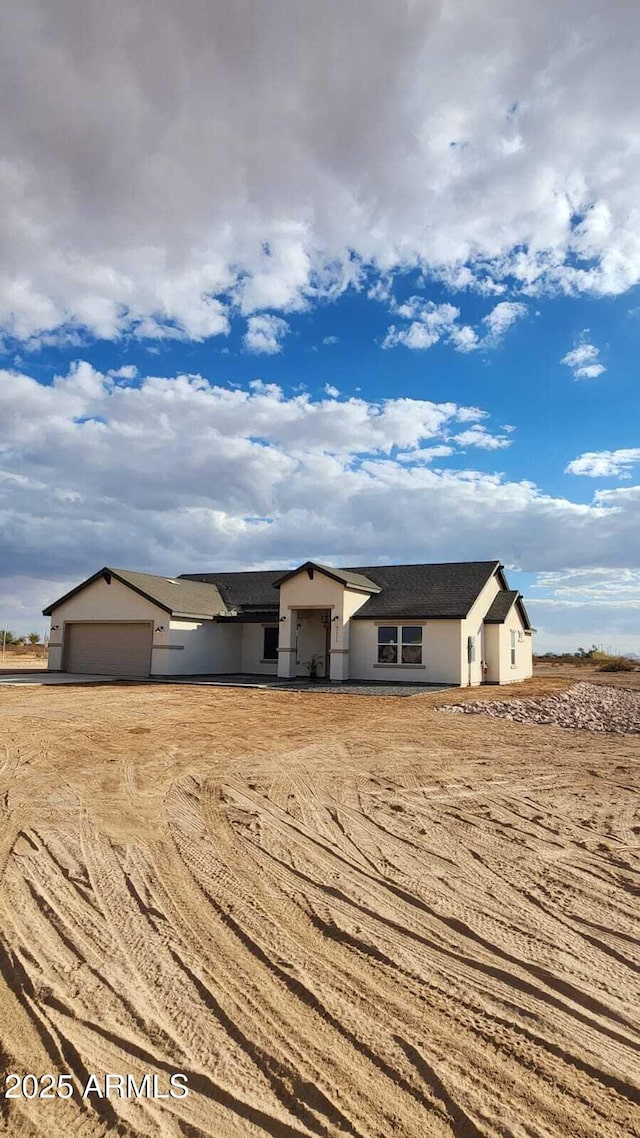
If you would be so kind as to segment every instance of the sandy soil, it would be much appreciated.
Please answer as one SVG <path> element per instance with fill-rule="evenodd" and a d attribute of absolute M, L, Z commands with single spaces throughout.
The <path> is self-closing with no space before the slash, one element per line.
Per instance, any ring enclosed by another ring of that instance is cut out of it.
<path fill-rule="evenodd" d="M 47 668 L 47 655 L 29 654 L 14 655 L 6 653 L 4 661 L 0 660 L 0 673 L 4 673 L 8 674 L 18 672 L 25 670 L 39 670 Z"/>
<path fill-rule="evenodd" d="M 0 688 L 4 752 L 0 749 L 0 1066 L 19 1073 L 72 1072 L 75 1092 L 69 1100 L 1 1102 L 0 1131 L 21 1138 L 103 1135 L 238 1138 L 319 1135 L 373 1137 L 615 1138 L 640 1134 L 640 952 L 638 941 L 640 755 L 637 736 L 606 736 L 473 716 L 438 714 L 450 692 L 399 699 L 168 686 Z M 80 1090 L 91 1073 L 158 1074 L 162 1091 L 172 1071 L 187 1073 L 191 1093 L 185 1099 L 81 1099 Z M 543 695 L 567 688 L 568 679 L 553 674 L 511 691 Z M 487 689 L 482 696 L 504 698 L 510 689 Z"/>
<path fill-rule="evenodd" d="M 569 679 L 576 682 L 583 681 L 611 686 L 622 687 L 640 691 L 640 665 L 633 672 L 601 672 L 597 665 L 588 664 L 584 665 L 537 663 L 534 667 L 534 674 L 536 678 L 541 678 L 553 677 L 561 679 Z"/>

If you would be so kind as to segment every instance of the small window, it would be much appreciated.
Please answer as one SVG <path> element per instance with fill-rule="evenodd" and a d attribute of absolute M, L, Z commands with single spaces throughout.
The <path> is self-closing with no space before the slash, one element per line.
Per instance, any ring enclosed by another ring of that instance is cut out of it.
<path fill-rule="evenodd" d="M 402 664 L 422 664 L 422 626 L 402 626 Z"/>
<path fill-rule="evenodd" d="M 378 663 L 391 665 L 402 664 L 422 664 L 422 626 L 407 625 L 405 626 L 378 626 Z"/>
<path fill-rule="evenodd" d="M 263 651 L 263 660 L 278 660 L 278 636 L 279 630 L 277 625 L 275 626 L 268 626 L 264 628 Z"/>
<path fill-rule="evenodd" d="M 516 631 L 512 630 L 510 634 L 510 642 L 511 646 L 510 650 L 511 662 L 511 666 L 514 667 L 516 666 Z"/>
<path fill-rule="evenodd" d="M 398 630 L 397 626 L 380 626 L 378 629 L 378 663 L 383 664 L 397 664 L 398 660 Z"/>

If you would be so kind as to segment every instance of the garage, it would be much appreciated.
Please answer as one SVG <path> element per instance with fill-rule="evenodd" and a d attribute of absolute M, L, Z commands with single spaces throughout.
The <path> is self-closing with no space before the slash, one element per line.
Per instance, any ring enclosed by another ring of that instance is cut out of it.
<path fill-rule="evenodd" d="M 64 670 L 70 673 L 140 677 L 149 675 L 151 662 L 152 626 L 150 622 L 110 622 L 74 622 L 65 624 Z"/>

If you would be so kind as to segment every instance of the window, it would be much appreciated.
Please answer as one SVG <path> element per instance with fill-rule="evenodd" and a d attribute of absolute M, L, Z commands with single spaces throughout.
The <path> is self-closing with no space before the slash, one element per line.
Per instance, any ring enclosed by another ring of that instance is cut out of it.
<path fill-rule="evenodd" d="M 512 668 L 516 666 L 516 631 L 512 630 L 510 634 L 510 641 L 511 649 L 510 647 L 511 664 Z"/>
<path fill-rule="evenodd" d="M 402 626 L 378 626 L 378 664 L 422 664 L 422 626 L 404 625 Z"/>
<path fill-rule="evenodd" d="M 263 660 L 278 660 L 278 640 L 279 630 L 277 625 L 275 626 L 265 626 L 263 630 L 264 634 L 263 643 Z"/>

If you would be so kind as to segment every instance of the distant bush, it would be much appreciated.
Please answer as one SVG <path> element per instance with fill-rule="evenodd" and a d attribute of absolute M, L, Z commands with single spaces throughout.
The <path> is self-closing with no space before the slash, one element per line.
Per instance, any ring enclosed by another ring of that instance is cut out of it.
<path fill-rule="evenodd" d="M 635 671 L 636 666 L 633 661 L 625 657 L 612 658 L 601 664 L 597 671 L 602 672 L 626 672 Z"/>
<path fill-rule="evenodd" d="M 594 663 L 594 658 L 589 654 L 554 653 L 550 652 L 549 653 L 534 656 L 534 662 L 540 663 L 559 664 L 586 665 Z M 603 659 L 602 654 L 599 659 Z"/>

